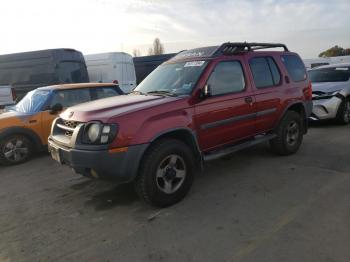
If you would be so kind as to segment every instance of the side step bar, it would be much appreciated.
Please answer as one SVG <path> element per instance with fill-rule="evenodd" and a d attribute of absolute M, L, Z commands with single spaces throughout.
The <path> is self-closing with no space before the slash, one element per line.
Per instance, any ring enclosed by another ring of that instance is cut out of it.
<path fill-rule="evenodd" d="M 265 142 L 270 140 L 276 137 L 276 135 L 274 134 L 268 134 L 270 135 L 259 136 L 251 140 L 245 142 L 221 149 L 215 150 L 207 154 L 203 154 L 203 160 L 205 161 L 209 161 L 217 159 L 243 149 L 253 146 L 257 144 Z"/>

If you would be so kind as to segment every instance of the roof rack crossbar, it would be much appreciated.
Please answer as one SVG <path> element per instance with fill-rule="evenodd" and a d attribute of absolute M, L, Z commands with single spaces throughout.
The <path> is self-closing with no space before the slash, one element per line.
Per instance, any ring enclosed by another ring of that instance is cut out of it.
<path fill-rule="evenodd" d="M 240 42 L 236 42 L 230 43 L 232 42 L 228 42 L 223 44 L 216 50 L 215 54 L 228 54 L 226 55 L 233 54 L 243 52 L 252 51 L 262 49 L 274 48 L 278 48 L 280 47 L 284 49 L 284 51 L 289 51 L 286 45 L 285 44 L 277 43 L 256 43 Z"/>

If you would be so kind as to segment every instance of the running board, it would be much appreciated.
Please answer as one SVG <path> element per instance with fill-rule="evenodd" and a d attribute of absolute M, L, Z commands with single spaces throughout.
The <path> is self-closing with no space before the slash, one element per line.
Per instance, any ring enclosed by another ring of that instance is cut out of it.
<path fill-rule="evenodd" d="M 251 140 L 245 142 L 221 149 L 215 150 L 207 154 L 203 154 L 203 160 L 205 161 L 209 161 L 214 160 L 233 153 L 240 150 L 268 141 L 276 137 L 276 135 L 274 134 L 268 134 L 270 135 L 259 136 Z"/>

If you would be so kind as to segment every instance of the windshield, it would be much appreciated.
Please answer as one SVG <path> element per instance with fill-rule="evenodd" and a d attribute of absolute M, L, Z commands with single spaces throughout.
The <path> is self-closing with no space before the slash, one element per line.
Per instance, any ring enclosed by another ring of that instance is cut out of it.
<path fill-rule="evenodd" d="M 18 102 L 15 106 L 10 109 L 18 112 L 27 113 L 35 113 L 41 110 L 47 98 L 50 91 L 44 90 L 34 90 L 30 92 Z"/>
<path fill-rule="evenodd" d="M 311 80 L 313 82 L 341 82 L 348 81 L 350 76 L 350 72 L 349 67 L 336 67 L 332 68 L 328 68 L 318 69 L 312 70 L 308 72 Z"/>
<path fill-rule="evenodd" d="M 160 66 L 156 69 L 146 78 L 140 83 L 134 91 L 146 94 L 149 93 L 167 93 L 175 95 L 181 95 L 190 94 L 193 88 L 207 64 L 207 61 L 194 61 L 190 62 L 174 63 L 168 64 L 164 64 Z"/>

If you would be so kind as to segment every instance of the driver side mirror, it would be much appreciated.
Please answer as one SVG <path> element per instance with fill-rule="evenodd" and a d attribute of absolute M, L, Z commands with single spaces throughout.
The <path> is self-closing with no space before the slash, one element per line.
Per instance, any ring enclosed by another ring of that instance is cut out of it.
<path fill-rule="evenodd" d="M 201 98 L 206 98 L 211 96 L 211 89 L 209 84 L 206 84 L 202 90 L 201 94 Z"/>
<path fill-rule="evenodd" d="M 57 103 L 53 105 L 50 110 L 50 114 L 56 114 L 62 111 L 63 110 L 63 106 L 59 103 Z"/>

